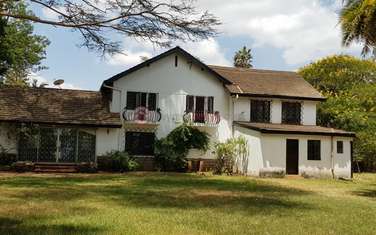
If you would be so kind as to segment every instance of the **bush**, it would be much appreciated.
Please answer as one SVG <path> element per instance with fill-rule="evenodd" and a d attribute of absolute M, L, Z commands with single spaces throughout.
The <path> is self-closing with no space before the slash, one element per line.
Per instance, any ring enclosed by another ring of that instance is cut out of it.
<path fill-rule="evenodd" d="M 112 151 L 104 156 L 98 157 L 98 169 L 100 170 L 116 172 L 120 172 L 135 171 L 139 166 L 139 165 L 135 159 L 126 152 L 116 151 Z"/>
<path fill-rule="evenodd" d="M 182 125 L 176 128 L 172 131 L 166 137 L 156 141 L 155 148 L 155 162 L 156 166 L 159 170 L 166 171 L 174 171 L 181 172 L 186 170 L 187 166 L 187 157 L 189 150 L 194 148 L 199 149 L 205 151 L 209 148 L 209 135 L 205 132 L 199 130 L 186 124 L 182 124 Z"/>
<path fill-rule="evenodd" d="M 219 143 L 215 144 L 215 152 L 217 156 L 215 169 L 214 170 L 214 174 L 221 174 L 225 173 L 229 175 L 233 173 L 236 158 L 243 158 L 247 157 L 248 153 L 248 144 L 246 140 L 242 137 L 237 137 L 239 138 L 233 138 L 229 139 L 224 143 Z"/>
<path fill-rule="evenodd" d="M 263 178 L 284 178 L 285 176 L 285 170 L 282 168 L 261 168 L 259 172 L 259 176 Z"/>

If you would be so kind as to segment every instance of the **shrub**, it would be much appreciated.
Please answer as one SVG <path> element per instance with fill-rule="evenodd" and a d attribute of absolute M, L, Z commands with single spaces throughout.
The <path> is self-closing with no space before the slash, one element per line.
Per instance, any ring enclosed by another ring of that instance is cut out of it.
<path fill-rule="evenodd" d="M 17 158 L 16 154 L 11 154 L 9 153 L 9 149 L 6 148 L 1 145 L 0 146 L 0 166 L 9 166 L 16 162 Z"/>
<path fill-rule="evenodd" d="M 118 172 L 123 172 L 132 171 L 136 170 L 139 166 L 139 165 L 135 159 L 126 152 L 118 151 L 113 151 L 103 156 L 99 157 L 98 160 L 98 169 L 100 170 Z"/>
<path fill-rule="evenodd" d="M 169 133 L 166 137 L 156 141 L 155 148 L 155 163 L 158 169 L 164 171 L 176 171 L 181 172 L 186 170 L 187 164 L 187 157 L 189 150 L 193 148 L 198 149 L 205 151 L 209 148 L 209 135 L 205 132 L 199 130 L 186 124 L 182 124 Z"/>
<path fill-rule="evenodd" d="M 244 162 L 244 158 L 247 157 L 248 153 L 248 145 L 246 140 L 242 137 L 237 137 L 239 138 L 232 138 L 223 143 L 217 143 L 214 147 L 216 155 L 217 155 L 216 164 L 214 171 L 215 174 L 221 174 L 225 173 L 230 175 L 232 174 L 234 169 L 235 161 L 238 158 L 243 158 L 242 162 Z"/>
<path fill-rule="evenodd" d="M 264 168 L 260 169 L 259 174 L 260 177 L 263 178 L 284 178 L 285 176 L 285 170 L 283 168 L 279 168 L 275 167 L 276 168 Z"/>

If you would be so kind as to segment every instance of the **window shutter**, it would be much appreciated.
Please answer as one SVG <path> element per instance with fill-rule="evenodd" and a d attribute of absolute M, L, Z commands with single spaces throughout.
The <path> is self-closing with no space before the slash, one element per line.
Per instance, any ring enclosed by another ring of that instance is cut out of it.
<path fill-rule="evenodd" d="M 134 110 L 136 108 L 137 98 L 137 92 L 127 92 L 127 96 L 126 105 L 127 109 L 132 110 Z"/>
<path fill-rule="evenodd" d="M 156 93 L 149 93 L 148 98 L 148 109 L 153 111 L 156 110 L 156 97 L 157 97 Z"/>
<path fill-rule="evenodd" d="M 189 112 L 193 112 L 194 110 L 194 96 L 187 95 L 186 98 L 186 111 Z"/>
<path fill-rule="evenodd" d="M 207 100 L 208 109 L 208 113 L 214 113 L 214 106 L 213 108 L 214 104 L 214 97 L 208 97 Z"/>

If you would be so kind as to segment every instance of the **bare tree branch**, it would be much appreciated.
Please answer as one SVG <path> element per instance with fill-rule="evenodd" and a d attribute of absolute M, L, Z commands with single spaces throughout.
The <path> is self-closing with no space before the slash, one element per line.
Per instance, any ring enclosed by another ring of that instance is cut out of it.
<path fill-rule="evenodd" d="M 81 34 L 83 41 L 80 45 L 86 47 L 91 50 L 99 51 L 103 54 L 108 53 L 115 53 L 121 51 L 120 43 L 112 39 L 113 32 L 131 38 L 147 40 L 158 46 L 167 47 L 175 41 L 199 40 L 208 38 L 217 35 L 215 27 L 220 24 L 219 20 L 214 16 L 207 12 L 201 12 L 196 9 L 193 0 L 72 0 L 23 0 L 30 5 L 42 9 L 47 9 L 57 16 L 52 19 L 47 18 L 44 16 L 36 16 L 32 14 L 16 15 L 6 6 L 10 4 L 1 4 L 2 1 L 9 2 L 18 0 L 0 0 L 0 17 L 11 17 L 9 18 L 31 21 L 37 23 L 72 29 L 77 31 Z"/>

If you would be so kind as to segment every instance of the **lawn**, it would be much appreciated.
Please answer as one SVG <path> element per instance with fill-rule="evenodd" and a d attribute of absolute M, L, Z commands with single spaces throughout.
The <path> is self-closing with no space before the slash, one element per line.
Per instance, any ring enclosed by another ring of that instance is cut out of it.
<path fill-rule="evenodd" d="M 201 176 L 193 174 L 170 174 L 148 173 L 79 175 L 81 174 L 61 175 L 11 174 L 1 173 L 0 178 L 0 234 L 211 234 L 376 234 L 376 175 L 368 174 L 356 175 L 353 181 L 341 181 L 293 178 L 285 179 L 260 179 L 243 177 L 213 176 Z"/>

